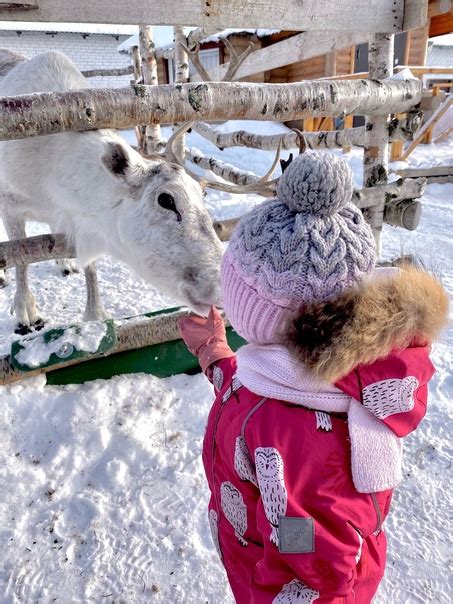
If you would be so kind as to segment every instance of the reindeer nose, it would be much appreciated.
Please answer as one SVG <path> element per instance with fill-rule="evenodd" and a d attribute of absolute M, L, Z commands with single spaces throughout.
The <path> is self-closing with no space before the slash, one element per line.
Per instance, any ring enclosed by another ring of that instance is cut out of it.
<path fill-rule="evenodd" d="M 200 272 L 198 268 L 194 267 L 189 267 L 183 270 L 183 279 L 188 282 L 191 283 L 195 283 L 196 281 L 199 277 Z"/>

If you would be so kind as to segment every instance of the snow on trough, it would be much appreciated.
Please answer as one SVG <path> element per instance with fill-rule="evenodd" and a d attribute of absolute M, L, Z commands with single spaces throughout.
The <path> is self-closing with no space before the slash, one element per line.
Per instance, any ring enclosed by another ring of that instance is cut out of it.
<path fill-rule="evenodd" d="M 105 323 L 97 322 L 88 322 L 77 326 L 71 326 L 65 329 L 58 337 L 54 338 L 46 344 L 42 338 L 32 336 L 23 338 L 21 341 L 22 348 L 16 356 L 17 361 L 21 364 L 31 368 L 40 366 L 48 362 L 52 354 L 55 354 L 61 358 L 67 358 L 75 349 L 82 352 L 93 353 L 98 350 L 101 342 L 107 332 L 107 327 Z"/>
<path fill-rule="evenodd" d="M 92 382 L 81 386 L 49 387 L 41 376 L 0 388 L 0 550 L 0 601 L 6 603 L 95 602 L 117 603 L 232 604 L 232 598 L 211 539 L 206 514 L 208 495 L 202 470 L 201 449 L 204 427 L 212 398 L 212 389 L 203 376 L 180 375 L 163 380 L 140 374 Z M 448 582 L 448 560 L 452 550 L 448 520 L 450 507 L 451 453 L 447 438 L 452 426 L 449 400 L 453 391 L 453 336 L 450 329 L 434 347 L 433 356 L 438 371 L 431 385 L 429 411 L 419 430 L 405 441 L 404 483 L 396 490 L 392 511 L 386 525 L 389 544 L 387 572 L 374 604 L 450 603 L 453 598 Z M 424 209 L 419 229 L 411 233 L 385 227 L 384 256 L 414 253 L 441 277 L 451 296 L 453 292 L 453 185 L 429 185 L 423 199 Z M 49 326 L 67 325 L 81 320 L 84 303 L 83 275 L 61 278 L 54 263 L 40 263 L 30 268 L 30 283 Z M 100 287 L 107 310 L 116 318 L 175 305 L 111 258 L 99 261 Z M 209 192 L 207 203 L 215 217 L 236 216 L 260 201 L 260 197 Z M 215 153 L 224 160 L 263 174 L 272 161 L 270 152 L 228 148 Z M 14 322 L 8 313 L 14 293 L 12 285 L 0 291 L 0 354 L 9 352 Z M 422 146 L 411 158 L 412 165 L 453 164 L 453 140 L 443 146 Z M 355 149 L 348 157 L 358 186 L 361 182 L 361 152 Z M 193 133 L 188 142 L 209 155 L 215 148 Z M 248 124 L 240 126 L 266 132 L 283 128 L 275 124 Z M 46 226 L 31 224 L 29 233 L 46 232 Z"/>

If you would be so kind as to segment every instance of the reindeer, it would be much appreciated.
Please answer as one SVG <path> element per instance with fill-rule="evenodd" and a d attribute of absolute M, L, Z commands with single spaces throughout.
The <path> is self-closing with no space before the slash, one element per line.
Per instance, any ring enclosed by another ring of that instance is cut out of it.
<path fill-rule="evenodd" d="M 180 166 L 161 158 L 144 158 L 130 146 L 114 130 L 100 130 L 81 133 L 73 132 L 0 143 L 0 211 L 9 239 L 25 238 L 25 221 L 32 220 L 48 223 L 53 232 L 63 232 L 76 250 L 78 260 L 85 268 L 87 299 L 84 320 L 104 319 L 105 313 L 99 294 L 94 262 L 97 257 L 108 254 L 128 264 L 143 278 L 197 312 L 204 313 L 211 304 L 220 303 L 219 268 L 223 248 L 214 231 L 212 220 L 203 203 L 201 186 Z M 51 51 L 27 60 L 18 60 L 0 81 L 0 96 L 11 96 L 36 92 L 77 90 L 87 87 L 86 80 L 75 65 L 62 53 Z M 26 265 L 17 265 L 16 270 L 16 290 L 13 306 L 18 324 L 16 331 L 23 334 L 44 325 L 29 287 Z"/>

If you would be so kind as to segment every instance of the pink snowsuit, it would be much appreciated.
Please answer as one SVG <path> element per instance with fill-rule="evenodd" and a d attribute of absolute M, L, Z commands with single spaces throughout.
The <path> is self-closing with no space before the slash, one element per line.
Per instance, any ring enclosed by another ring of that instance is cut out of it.
<path fill-rule="evenodd" d="M 203 447 L 203 461 L 211 493 L 209 520 L 213 537 L 236 600 L 240 604 L 345 603 L 368 604 L 375 593 L 384 572 L 387 540 L 381 525 L 388 513 L 392 495 L 391 489 L 369 494 L 356 491 L 351 474 L 351 448 L 347 413 L 319 414 L 316 410 L 316 392 L 311 393 L 314 401 L 311 410 L 301 405 L 256 395 L 236 379 L 237 361 L 233 356 L 216 361 L 206 372 L 214 385 L 216 398 L 209 416 Z M 335 384 L 338 389 L 362 403 L 381 406 L 376 414 L 399 438 L 416 427 L 426 412 L 427 384 L 434 371 L 428 356 L 428 347 L 415 345 L 371 364 L 360 366 Z M 412 386 L 405 394 L 400 388 L 403 399 L 396 405 L 385 394 L 388 385 L 406 384 L 408 379 Z"/>

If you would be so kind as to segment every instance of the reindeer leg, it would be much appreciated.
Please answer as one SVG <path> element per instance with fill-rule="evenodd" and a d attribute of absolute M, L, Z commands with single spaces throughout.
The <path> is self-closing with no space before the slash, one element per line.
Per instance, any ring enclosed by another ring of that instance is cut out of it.
<path fill-rule="evenodd" d="M 16 315 L 17 323 L 15 330 L 16 333 L 23 334 L 30 333 L 34 327 L 38 330 L 43 328 L 44 322 L 37 309 L 35 299 L 29 287 L 28 278 L 28 264 L 16 265 L 16 291 L 11 310 L 11 313 Z M 25 223 L 23 218 L 9 216 L 4 218 L 4 223 L 9 239 L 21 239 L 26 238 Z"/>
<path fill-rule="evenodd" d="M 108 316 L 103 306 L 98 286 L 97 274 L 95 262 L 92 262 L 84 268 L 86 282 L 87 296 L 86 308 L 84 315 L 84 321 L 103 320 L 107 318 Z"/>

